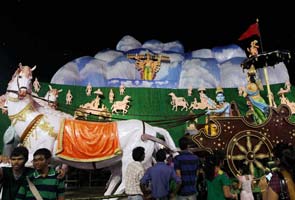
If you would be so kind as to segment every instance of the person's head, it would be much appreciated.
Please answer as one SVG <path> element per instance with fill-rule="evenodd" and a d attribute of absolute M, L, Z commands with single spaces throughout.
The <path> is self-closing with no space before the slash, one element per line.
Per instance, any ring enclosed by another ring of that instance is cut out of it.
<path fill-rule="evenodd" d="M 225 98 L 223 89 L 219 86 L 216 88 L 216 101 L 219 103 L 221 103 L 225 101 Z"/>
<path fill-rule="evenodd" d="M 217 93 L 216 97 L 216 101 L 220 103 L 225 101 L 225 97 L 223 93 L 224 92 L 220 92 L 218 93 Z"/>
<path fill-rule="evenodd" d="M 199 94 L 200 93 L 204 93 L 205 95 L 206 91 L 206 88 L 202 86 L 198 89 Z"/>
<path fill-rule="evenodd" d="M 249 75 L 249 82 L 252 83 L 256 83 L 256 76 L 254 75 Z"/>
<path fill-rule="evenodd" d="M 25 166 L 25 162 L 26 163 L 28 159 L 28 155 L 29 153 L 27 148 L 23 146 L 15 147 L 11 154 L 10 157 L 12 168 L 16 170 L 21 169 Z"/>
<path fill-rule="evenodd" d="M 163 149 L 161 149 L 157 151 L 156 156 L 156 161 L 159 162 L 164 162 L 166 159 L 166 151 Z"/>
<path fill-rule="evenodd" d="M 179 146 L 181 150 L 185 150 L 188 149 L 189 146 L 191 142 L 191 140 L 186 136 L 182 137 L 179 139 Z"/>
<path fill-rule="evenodd" d="M 19 146 L 19 147 L 14 148 L 12 152 L 11 153 L 10 158 L 15 157 L 23 156 L 22 157 L 24 158 L 25 162 L 28 160 L 28 156 L 29 152 L 27 148 L 23 146 Z"/>
<path fill-rule="evenodd" d="M 48 166 L 50 163 L 52 155 L 50 151 L 51 150 L 49 150 L 45 148 L 41 148 L 37 150 L 36 150 L 33 155 L 33 165 L 36 170 L 45 170 L 43 169 L 48 168 Z"/>
<path fill-rule="evenodd" d="M 135 147 L 132 152 L 132 156 L 134 160 L 134 161 L 138 161 L 140 162 L 144 160 L 145 156 L 145 149 L 143 147 L 139 146 L 140 147 Z"/>

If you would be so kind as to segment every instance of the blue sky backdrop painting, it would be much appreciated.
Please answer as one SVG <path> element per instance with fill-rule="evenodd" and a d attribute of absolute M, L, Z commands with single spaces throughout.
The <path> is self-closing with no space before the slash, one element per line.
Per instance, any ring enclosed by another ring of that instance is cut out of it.
<path fill-rule="evenodd" d="M 178 41 L 174 41 L 166 43 L 156 40 L 148 40 L 142 44 L 132 36 L 126 35 L 117 44 L 115 50 L 109 49 L 97 52 L 93 57 L 89 56 L 85 56 L 74 59 L 63 66 L 55 73 L 51 80 L 51 83 L 70 85 L 86 86 L 89 82 L 93 87 L 119 87 L 122 83 L 127 87 L 175 88 L 190 88 L 188 87 L 198 88 L 202 86 L 206 88 L 215 88 L 218 86 L 225 88 L 235 88 L 246 85 L 246 71 L 243 72 L 240 64 L 246 57 L 245 51 L 235 44 L 224 46 L 215 47 L 211 49 L 201 49 L 188 52 L 184 52 L 184 46 Z M 148 52 L 169 56 L 171 63 L 162 63 L 161 67 L 154 80 L 150 81 L 141 80 L 140 73 L 135 67 L 135 60 L 127 58 L 127 54 L 131 53 L 144 54 Z M 289 80 L 289 76 L 288 71 L 284 63 L 280 63 L 272 67 L 268 67 L 269 80 L 270 84 L 283 83 Z M 260 79 L 265 84 L 264 76 L 262 69 L 258 69 Z"/>

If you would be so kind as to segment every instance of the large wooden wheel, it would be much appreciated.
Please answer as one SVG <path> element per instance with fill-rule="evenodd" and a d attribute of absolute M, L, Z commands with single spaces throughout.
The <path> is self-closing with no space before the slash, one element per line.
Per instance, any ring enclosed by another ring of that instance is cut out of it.
<path fill-rule="evenodd" d="M 239 172 L 238 164 L 242 162 L 249 166 L 250 172 L 254 175 L 255 169 L 264 171 L 266 167 L 266 162 L 269 158 L 273 156 L 272 153 L 272 149 L 273 147 L 270 141 L 261 133 L 257 131 L 253 130 L 246 130 L 238 133 L 232 137 L 228 144 L 227 149 L 227 159 L 228 165 L 233 175 L 238 176 Z"/>

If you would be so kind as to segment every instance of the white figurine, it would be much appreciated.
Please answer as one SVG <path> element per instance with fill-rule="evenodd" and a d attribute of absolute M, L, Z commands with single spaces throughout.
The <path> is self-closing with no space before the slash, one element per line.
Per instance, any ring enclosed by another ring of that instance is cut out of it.
<path fill-rule="evenodd" d="M 188 91 L 188 96 L 191 96 L 192 94 L 192 88 L 193 90 L 192 86 L 189 86 L 188 90 L 187 93 Z"/>
<path fill-rule="evenodd" d="M 171 96 L 172 100 L 171 99 L 172 110 L 178 111 L 177 110 L 177 109 L 179 106 L 183 108 L 181 110 L 182 112 L 185 108 L 186 111 L 188 111 L 188 106 L 189 106 L 187 101 L 186 101 L 184 97 L 178 97 L 172 92 L 167 95 Z"/>
<path fill-rule="evenodd" d="M 89 82 L 86 88 L 86 94 L 87 96 L 91 96 L 92 88 L 91 84 L 89 83 L 91 82 Z"/>
<path fill-rule="evenodd" d="M 34 90 L 37 94 L 39 92 L 41 87 L 39 82 L 37 78 L 36 77 L 33 83 Z"/>
<path fill-rule="evenodd" d="M 122 111 L 122 114 L 125 115 L 127 113 L 130 106 L 129 105 L 131 96 L 128 96 L 128 95 L 124 97 L 122 101 L 115 101 L 111 107 L 112 111 L 112 113 L 116 113 L 117 115 L 118 111 Z"/>
<path fill-rule="evenodd" d="M 125 88 L 124 84 L 121 84 L 120 87 L 119 92 L 120 90 L 120 95 L 124 95 L 125 89 Z"/>
<path fill-rule="evenodd" d="M 72 103 L 72 99 L 73 97 L 70 90 L 68 90 L 66 97 L 66 105 L 71 105 Z"/>
<path fill-rule="evenodd" d="M 109 93 L 109 102 L 112 103 L 113 103 L 114 97 L 114 93 L 112 89 L 111 89 Z"/>

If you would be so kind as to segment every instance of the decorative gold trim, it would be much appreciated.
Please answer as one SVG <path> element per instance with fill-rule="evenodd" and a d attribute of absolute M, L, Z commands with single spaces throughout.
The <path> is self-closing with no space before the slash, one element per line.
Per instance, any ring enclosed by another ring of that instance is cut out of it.
<path fill-rule="evenodd" d="M 47 122 L 45 121 L 41 121 L 44 123 L 39 123 L 38 127 L 44 131 L 49 133 L 48 134 L 48 135 L 54 138 L 56 138 L 58 134 L 55 132 L 54 133 L 54 128 L 53 126 L 49 126 L 51 125 Z"/>
<path fill-rule="evenodd" d="M 33 107 L 32 103 L 30 103 L 22 109 L 19 113 L 12 115 L 10 115 L 8 116 L 10 120 L 11 120 L 13 125 L 18 121 L 25 121 L 26 119 L 26 115 L 31 112 L 34 111 L 34 107 Z"/>
<path fill-rule="evenodd" d="M 84 162 L 86 163 L 91 162 L 95 162 L 111 159 L 122 155 L 122 150 L 119 148 L 117 148 L 114 153 L 113 155 L 106 156 L 98 158 L 83 159 L 75 158 L 69 156 L 59 155 L 61 152 L 56 152 L 57 157 L 64 159 L 68 161 L 79 162 Z"/>
<path fill-rule="evenodd" d="M 64 129 L 65 119 L 64 119 L 61 121 L 59 133 L 57 137 L 58 143 L 57 147 L 56 148 L 56 155 L 62 152 L 63 150 L 63 144 L 62 146 L 63 142 L 63 135 Z"/>
<path fill-rule="evenodd" d="M 37 126 L 40 122 L 43 116 L 43 114 L 39 114 L 41 115 L 36 116 L 30 123 L 26 128 L 22 135 L 21 134 L 20 143 L 24 143 L 28 138 L 32 132 Z"/>

